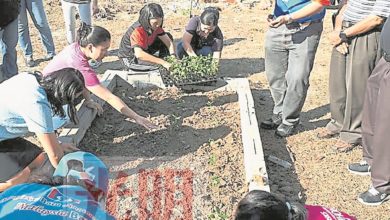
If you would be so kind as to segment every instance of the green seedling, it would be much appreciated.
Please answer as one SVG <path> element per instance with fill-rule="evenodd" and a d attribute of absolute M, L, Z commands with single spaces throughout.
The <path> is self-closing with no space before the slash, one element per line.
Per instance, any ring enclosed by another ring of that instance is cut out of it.
<path fill-rule="evenodd" d="M 219 176 L 213 175 L 211 178 L 211 186 L 214 187 L 218 187 L 220 185 L 221 179 Z"/>
<path fill-rule="evenodd" d="M 213 154 L 211 154 L 209 158 L 208 164 L 214 166 L 215 165 L 217 161 L 217 157 Z"/>
<path fill-rule="evenodd" d="M 191 56 L 184 57 L 183 59 L 179 60 L 172 56 L 166 57 L 165 60 L 171 64 L 170 73 L 171 77 L 178 81 L 184 81 L 186 80 L 197 81 L 203 78 L 208 78 L 216 76 L 218 71 L 218 62 L 210 55 L 208 56 L 199 56 L 195 57 Z"/>
<path fill-rule="evenodd" d="M 213 208 L 212 213 L 208 215 L 208 219 L 211 220 L 227 220 L 228 218 L 227 214 L 225 214 L 227 213 L 222 211 L 217 207 L 215 208 Z"/>

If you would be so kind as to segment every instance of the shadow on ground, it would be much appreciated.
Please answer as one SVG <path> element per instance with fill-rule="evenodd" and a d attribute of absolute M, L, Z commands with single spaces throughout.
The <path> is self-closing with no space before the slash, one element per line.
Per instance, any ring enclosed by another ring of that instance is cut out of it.
<path fill-rule="evenodd" d="M 221 77 L 229 77 L 233 78 L 242 77 L 247 77 L 253 75 L 253 74 L 263 72 L 265 67 L 265 62 L 263 58 L 239 58 L 235 59 L 221 59 L 219 73 Z"/>
<path fill-rule="evenodd" d="M 290 155 L 286 139 L 277 137 L 274 133 L 274 130 L 266 130 L 259 127 L 264 153 L 264 158 L 265 158 L 271 192 L 275 193 L 289 200 L 305 203 L 306 201 L 305 191 L 299 181 L 294 164 L 289 168 L 283 167 L 268 160 L 268 157 L 271 155 L 293 164 L 294 158 L 292 152 Z M 252 94 L 254 99 L 255 107 L 258 122 L 259 126 L 262 120 L 268 119 L 271 115 L 273 105 L 273 101 L 269 90 L 257 89 L 253 89 Z"/>

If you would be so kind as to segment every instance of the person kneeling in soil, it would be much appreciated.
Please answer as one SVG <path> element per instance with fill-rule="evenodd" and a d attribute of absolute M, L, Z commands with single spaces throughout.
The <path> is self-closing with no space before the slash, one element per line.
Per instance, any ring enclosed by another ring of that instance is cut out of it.
<path fill-rule="evenodd" d="M 52 220 L 75 219 L 83 219 L 87 220 L 98 219 L 110 220 L 114 218 L 105 211 L 106 203 L 106 199 L 108 192 L 108 170 L 104 163 L 98 158 L 90 153 L 79 151 L 64 156 L 60 161 L 54 173 L 51 177 L 45 176 L 32 176 L 31 182 L 18 185 L 11 188 L 0 194 L 0 218 L 3 219 L 15 220 L 28 218 L 33 219 L 48 219 Z"/>
<path fill-rule="evenodd" d="M 178 43 L 177 48 L 177 54 L 180 59 L 186 56 L 200 56 L 198 55 L 206 56 L 212 54 L 213 58 L 219 60 L 221 56 L 221 52 L 223 47 L 223 35 L 221 30 L 218 26 L 219 14 L 220 8 L 208 7 L 202 12 L 201 16 L 196 16 L 191 18 L 185 29 L 185 33 L 183 35 L 182 41 Z"/>
<path fill-rule="evenodd" d="M 162 8 L 159 4 L 151 3 L 146 5 L 141 9 L 138 21 L 128 28 L 121 41 L 118 56 L 122 63 L 124 70 L 141 68 L 138 64 L 149 66 L 156 66 L 157 63 L 169 70 L 170 64 L 162 58 L 172 55 L 175 56 L 175 48 L 172 35 L 164 30 L 162 27 L 163 23 L 164 15 Z M 158 57 L 154 55 L 158 52 Z"/>
<path fill-rule="evenodd" d="M 235 215 L 235 220 L 305 220 L 336 220 L 340 219 L 351 220 L 356 220 L 356 218 L 334 209 L 321 206 L 317 206 L 305 205 L 304 207 L 298 203 L 292 203 L 280 198 L 273 194 L 265 191 L 255 190 L 248 193 L 238 204 Z"/>
<path fill-rule="evenodd" d="M 78 31 L 78 41 L 68 46 L 62 51 L 44 68 L 43 73 L 45 75 L 49 75 L 58 70 L 64 68 L 69 67 L 77 69 L 82 73 L 85 81 L 85 87 L 83 94 L 86 104 L 86 106 L 97 110 L 99 116 L 103 111 L 102 107 L 91 99 L 89 91 L 91 92 L 108 103 L 118 111 L 124 115 L 134 120 L 138 124 L 149 130 L 157 128 L 157 126 L 152 123 L 147 119 L 139 115 L 131 109 L 118 97 L 100 83 L 95 71 L 87 61 L 91 59 L 96 60 L 100 62 L 106 55 L 111 43 L 111 35 L 105 28 L 98 26 L 90 26 L 82 23 Z"/>
<path fill-rule="evenodd" d="M 0 192 L 5 190 L 11 186 L 25 182 L 30 175 L 31 171 L 43 164 L 44 154 L 41 148 L 34 144 L 22 138 L 24 136 L 30 132 L 34 132 L 53 166 L 57 167 L 58 163 L 63 155 L 65 151 L 78 150 L 74 146 L 59 142 L 54 131 L 57 127 L 53 124 L 57 124 L 56 120 L 65 117 L 66 113 L 62 105 L 67 105 L 67 112 L 71 121 L 77 124 L 76 105 L 76 99 L 81 95 L 84 88 L 84 79 L 80 72 L 74 69 L 66 68 L 53 72 L 50 76 L 42 77 L 38 74 L 21 73 L 7 80 L 0 84 L 0 129 Z"/>

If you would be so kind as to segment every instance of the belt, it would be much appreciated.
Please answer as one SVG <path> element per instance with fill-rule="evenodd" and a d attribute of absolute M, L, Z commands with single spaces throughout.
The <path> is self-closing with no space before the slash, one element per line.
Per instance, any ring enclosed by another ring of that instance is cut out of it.
<path fill-rule="evenodd" d="M 303 29 L 309 26 L 310 24 L 319 23 L 323 21 L 322 19 L 317 19 L 319 20 L 314 20 L 300 23 L 298 22 L 294 22 L 287 24 L 286 23 L 287 27 L 294 28 L 294 27 L 297 28 Z"/>
<path fill-rule="evenodd" d="M 356 24 L 358 22 L 344 21 L 346 20 L 342 21 L 342 25 L 343 29 L 348 28 Z M 375 27 L 370 31 L 381 31 L 384 23 L 386 22 L 386 18 L 382 24 Z"/>
<path fill-rule="evenodd" d="M 390 53 L 383 52 L 383 58 L 388 62 L 390 62 Z"/>

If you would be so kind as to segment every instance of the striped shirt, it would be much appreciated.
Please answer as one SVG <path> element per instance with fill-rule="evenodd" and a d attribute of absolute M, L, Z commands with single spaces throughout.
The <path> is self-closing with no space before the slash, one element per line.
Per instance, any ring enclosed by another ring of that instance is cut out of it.
<path fill-rule="evenodd" d="M 344 13 L 344 19 L 345 21 L 349 21 L 355 23 L 363 20 L 370 15 L 374 15 L 386 18 L 389 17 L 390 13 L 390 1 L 388 0 L 348 0 L 347 3 L 346 9 Z"/>

